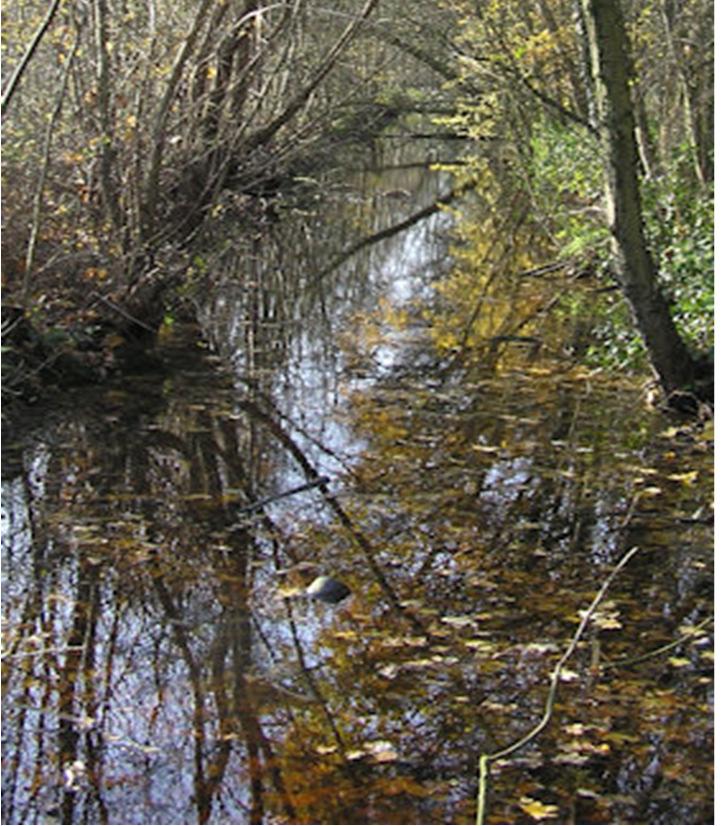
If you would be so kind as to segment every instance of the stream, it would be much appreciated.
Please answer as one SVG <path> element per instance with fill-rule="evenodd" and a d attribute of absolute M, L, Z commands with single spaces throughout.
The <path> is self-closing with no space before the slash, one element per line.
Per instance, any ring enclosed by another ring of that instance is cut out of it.
<path fill-rule="evenodd" d="M 485 803 L 488 823 L 711 823 L 713 818 L 712 617 L 713 605 L 712 436 L 642 405 L 638 380 L 574 369 L 567 363 L 520 352 L 496 369 L 460 366 L 433 347 L 435 286 L 450 268 L 451 213 L 438 212 L 375 244 L 357 244 L 434 201 L 451 186 L 446 176 L 409 165 L 384 173 L 360 171 L 332 184 L 308 181 L 304 199 L 288 200 L 258 236 L 236 237 L 197 263 L 213 285 L 195 297 L 201 325 L 171 323 L 162 331 L 151 368 L 98 387 L 72 391 L 29 415 L 3 445 L 2 518 L 3 628 L 2 815 L 7 824 L 333 823 L 475 823 L 479 756 L 503 750 L 533 728 L 543 715 L 551 673 L 597 593 L 626 550 L 639 549 L 614 579 L 560 677 L 552 720 L 527 746 L 492 763 Z M 337 577 L 352 591 L 337 605 L 309 599 L 303 589 L 319 574 Z"/>

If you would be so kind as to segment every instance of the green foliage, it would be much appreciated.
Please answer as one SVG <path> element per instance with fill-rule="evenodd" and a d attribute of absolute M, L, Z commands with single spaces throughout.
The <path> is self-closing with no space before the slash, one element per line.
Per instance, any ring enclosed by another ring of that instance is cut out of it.
<path fill-rule="evenodd" d="M 642 339 L 634 328 L 627 304 L 618 293 L 614 293 L 614 298 L 605 302 L 598 302 L 594 306 L 604 308 L 597 315 L 600 320 L 591 327 L 589 336 L 591 341 L 584 354 L 584 362 L 591 367 L 599 367 L 611 370 L 623 370 L 627 372 L 634 372 L 643 370 L 646 363 L 646 355 Z"/>
<path fill-rule="evenodd" d="M 658 266 L 659 279 L 671 304 L 673 318 L 686 341 L 696 352 L 709 352 L 713 346 L 713 186 L 702 187 L 688 173 L 691 152 L 687 146 L 676 153 L 669 173 L 644 182 L 643 190 L 646 230 L 651 253 Z M 590 263 L 594 275 L 603 277 L 611 268 L 610 236 L 602 215 L 602 174 L 596 141 L 582 129 L 565 127 L 553 121 L 540 121 L 531 140 L 531 166 L 527 176 L 535 203 L 545 211 L 562 256 Z M 559 306 L 559 312 L 567 313 L 573 329 L 582 330 L 584 342 L 579 352 L 589 366 L 630 371 L 644 369 L 645 351 L 625 302 L 618 291 L 597 293 L 594 289 L 570 295 Z"/>
<path fill-rule="evenodd" d="M 581 206 L 593 204 L 598 200 L 603 188 L 603 171 L 599 156 L 597 140 L 587 130 L 577 126 L 566 126 L 551 118 L 545 118 L 537 122 L 530 140 L 531 160 L 533 165 L 531 175 L 536 197 L 549 208 L 555 208 L 561 216 L 564 210 L 569 217 L 580 210 Z M 565 228 L 561 227 L 559 237 L 564 237 Z"/>
<path fill-rule="evenodd" d="M 714 276 L 714 223 L 713 184 L 701 188 L 688 177 L 684 170 L 688 162 L 689 150 L 684 146 L 675 161 L 669 174 L 646 184 L 644 192 L 647 233 L 652 253 L 658 265 L 659 277 L 672 306 L 672 313 L 682 335 L 695 351 L 708 352 L 713 348 Z"/>

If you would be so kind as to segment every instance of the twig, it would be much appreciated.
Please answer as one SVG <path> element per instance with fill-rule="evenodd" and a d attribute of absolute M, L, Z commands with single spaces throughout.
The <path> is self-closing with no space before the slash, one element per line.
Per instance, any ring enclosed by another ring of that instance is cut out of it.
<path fill-rule="evenodd" d="M 117 312 L 128 320 L 152 333 L 156 331 L 150 326 L 144 322 L 130 314 L 121 307 L 96 291 L 93 291 L 92 295 L 96 296 L 101 301 L 107 305 L 111 309 Z"/>
<path fill-rule="evenodd" d="M 601 671 L 632 665 L 646 661 L 673 649 L 683 644 L 712 622 L 714 616 L 709 616 L 691 628 L 688 632 L 684 633 L 678 638 L 660 647 L 640 655 L 612 661 L 598 665 Z"/>
<path fill-rule="evenodd" d="M 579 641 L 590 621 L 593 614 L 607 592 L 614 578 L 638 551 L 639 547 L 635 546 L 628 551 L 624 555 L 612 570 L 597 593 L 589 608 L 585 611 L 573 637 L 562 656 L 558 660 L 552 673 L 543 716 L 539 722 L 525 735 L 510 745 L 492 754 L 482 754 L 479 759 L 479 784 L 477 804 L 477 826 L 481 826 L 484 816 L 486 781 L 488 770 L 488 764 L 516 752 L 537 736 L 548 724 L 551 718 L 561 672 L 565 664 L 575 651 Z"/>

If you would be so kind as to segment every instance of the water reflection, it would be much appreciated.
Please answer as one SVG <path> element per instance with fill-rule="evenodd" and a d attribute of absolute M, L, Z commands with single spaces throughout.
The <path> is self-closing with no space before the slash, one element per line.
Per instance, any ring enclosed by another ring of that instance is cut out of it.
<path fill-rule="evenodd" d="M 280 222 L 271 224 L 260 239 L 238 239 L 215 258 L 213 266 L 217 284 L 210 303 L 202 308 L 207 329 L 225 358 L 232 363 L 239 390 L 272 399 L 277 415 L 290 423 L 322 473 L 338 473 L 345 459 L 357 454 L 360 444 L 332 413 L 340 403 L 338 381 L 347 365 L 337 343 L 358 328 L 358 319 L 371 314 L 382 300 L 393 301 L 419 295 L 428 288 L 430 273 L 438 275 L 439 261 L 445 246 L 439 230 L 450 221 L 444 213 L 432 215 L 401 233 L 347 255 L 358 246 L 358 239 L 374 235 L 401 222 L 428 205 L 451 185 L 446 177 L 411 167 L 381 176 L 365 173 L 337 188 L 315 193 L 307 209 L 288 207 Z M 391 351 L 386 343 L 377 353 L 378 362 L 391 364 Z M 388 198 L 389 191 L 406 193 L 403 199 Z M 324 202 L 321 210 L 314 201 L 322 198 Z"/>
<path fill-rule="evenodd" d="M 206 822 L 425 823 L 473 821 L 477 754 L 504 746 L 529 729 L 543 708 L 548 672 L 613 561 L 633 543 L 644 549 L 616 585 L 560 696 L 555 723 L 533 746 L 495 771 L 489 806 L 496 822 L 527 822 L 518 802 L 521 793 L 559 807 L 559 820 L 582 822 L 705 822 L 709 805 L 710 678 L 708 625 L 670 655 L 611 668 L 613 663 L 656 649 L 709 616 L 711 552 L 708 481 L 688 475 L 690 468 L 712 464 L 702 440 L 665 435 L 669 423 L 639 408 L 635 387 L 535 365 L 485 372 L 458 366 L 430 374 L 438 360 L 419 317 L 398 307 L 408 296 L 424 296 L 442 244 L 424 244 L 428 227 L 359 251 L 316 284 L 312 270 L 354 244 L 353 226 L 371 234 L 406 214 L 439 183 L 404 179 L 413 199 L 378 199 L 364 189 L 331 204 L 333 221 L 316 212 L 291 214 L 261 238 L 232 245 L 213 260 L 222 289 L 206 312 L 209 337 L 224 360 L 199 347 L 197 331 L 178 328 L 161 347 L 164 371 L 70 398 L 50 419 L 27 425 L 32 438 L 17 446 L 3 490 L 4 637 L 3 814 L 6 823 Z M 333 607 L 297 595 L 318 573 L 334 574 L 352 587 L 352 597 Z M 594 650 L 605 670 L 590 668 Z"/>

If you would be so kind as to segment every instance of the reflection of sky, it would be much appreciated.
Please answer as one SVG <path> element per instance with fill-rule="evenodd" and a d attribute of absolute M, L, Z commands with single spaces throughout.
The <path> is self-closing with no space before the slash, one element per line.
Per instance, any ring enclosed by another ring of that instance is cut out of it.
<path fill-rule="evenodd" d="M 445 248 L 441 233 L 451 223 L 451 216 L 441 211 L 421 221 L 405 231 L 351 257 L 326 276 L 325 289 L 317 294 L 315 304 L 303 299 L 302 318 L 280 319 L 276 334 L 282 336 L 287 345 L 267 379 L 271 382 L 269 391 L 283 424 L 320 474 L 335 477 L 364 447 L 363 441 L 349 430 L 338 414 L 344 403 L 340 383 L 345 366 L 336 338 L 348 328 L 353 314 L 374 312 L 383 297 L 396 307 L 424 297 Z M 329 228 L 334 220 L 331 214 L 311 217 L 287 215 L 289 241 L 285 247 L 275 237 L 266 257 L 262 249 L 254 251 L 248 274 L 236 274 L 236 278 L 251 277 L 257 283 L 273 283 L 272 273 L 290 273 L 321 269 L 339 250 L 328 247 Z M 248 375 L 254 373 L 246 352 L 249 310 L 244 292 L 230 290 L 214 300 L 215 334 L 237 372 L 240 392 L 248 389 Z M 426 174 L 416 179 L 417 190 L 413 198 L 399 204 L 384 201 L 367 233 L 372 234 L 399 221 L 433 201 L 443 176 Z M 373 353 L 378 374 L 392 369 L 419 331 L 389 329 L 383 328 L 384 340 Z M 275 484 L 280 491 L 305 481 L 303 473 L 291 459 L 281 467 Z M 391 175 L 385 180 L 376 180 L 375 185 L 385 190 L 407 185 L 407 181 L 396 182 Z M 298 262 L 298 237 L 303 238 L 305 260 Z M 350 247 L 360 236 L 342 239 L 340 249 Z M 279 506 L 280 510 L 297 506 L 302 496 Z M 301 231 L 289 224 L 294 220 L 301 223 Z M 355 386 L 345 377 L 345 390 Z M 314 261 L 314 249 L 319 250 L 320 260 Z M 368 192 L 360 192 L 359 199 L 368 198 Z"/>

